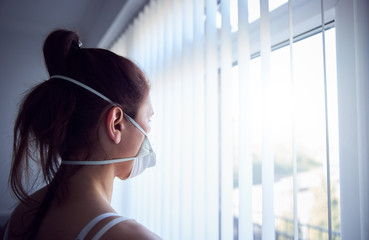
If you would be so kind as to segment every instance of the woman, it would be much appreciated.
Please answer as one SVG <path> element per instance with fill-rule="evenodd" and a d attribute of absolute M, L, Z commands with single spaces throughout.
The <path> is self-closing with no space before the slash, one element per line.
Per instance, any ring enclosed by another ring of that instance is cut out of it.
<path fill-rule="evenodd" d="M 141 70 L 132 62 L 107 50 L 80 48 L 79 39 L 76 33 L 64 30 L 56 30 L 48 36 L 43 46 L 44 56 L 50 79 L 31 89 L 24 98 L 15 123 L 12 166 L 10 176 L 11 188 L 20 203 L 13 213 L 3 232 L 3 239 L 159 239 L 159 237 L 135 221 L 119 216 L 110 205 L 114 178 L 118 177 L 122 180 L 136 176 L 146 168 L 155 165 L 155 155 L 145 134 L 150 131 L 149 122 L 153 112 L 149 97 L 149 84 Z M 27 177 L 35 170 L 30 167 L 35 161 L 45 182 L 45 186 L 31 195 L 28 194 Z"/>

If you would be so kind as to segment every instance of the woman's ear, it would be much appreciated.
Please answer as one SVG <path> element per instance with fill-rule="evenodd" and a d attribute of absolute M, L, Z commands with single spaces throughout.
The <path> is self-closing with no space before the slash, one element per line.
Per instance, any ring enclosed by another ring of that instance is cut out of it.
<path fill-rule="evenodd" d="M 122 109 L 117 106 L 108 111 L 108 115 L 106 121 L 106 125 L 109 137 L 117 144 L 120 143 L 122 136 L 122 131 L 124 126 L 123 121 L 124 118 Z"/>

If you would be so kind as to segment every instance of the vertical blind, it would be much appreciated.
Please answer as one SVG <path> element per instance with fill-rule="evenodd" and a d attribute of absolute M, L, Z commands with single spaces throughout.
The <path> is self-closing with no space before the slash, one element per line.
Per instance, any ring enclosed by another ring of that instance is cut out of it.
<path fill-rule="evenodd" d="M 157 154 L 157 166 L 149 169 L 139 177 L 124 182 L 116 181 L 112 203 L 120 213 L 134 218 L 165 239 L 243 239 L 254 239 L 261 235 L 265 239 L 277 239 L 277 224 L 275 190 L 275 157 L 274 122 L 278 114 L 275 103 L 279 94 L 272 79 L 271 66 L 271 53 L 284 38 L 289 48 L 287 68 L 281 70 L 286 72 L 289 80 L 288 90 L 288 113 L 285 118 L 290 130 L 284 134 L 290 136 L 289 156 L 292 168 L 292 233 L 294 240 L 305 236 L 299 222 L 298 177 L 296 149 L 296 95 L 294 91 L 296 83 L 294 65 L 295 60 L 294 41 L 309 29 L 305 24 L 296 25 L 301 17 L 306 17 L 306 12 L 311 12 L 312 26 L 321 31 L 323 56 L 325 51 L 324 33 L 326 24 L 331 18 L 330 11 L 325 18 L 324 12 L 335 5 L 335 1 L 308 0 L 280 1 L 280 7 L 273 12 L 272 4 L 279 1 L 229 0 L 152 0 L 147 3 L 139 14 L 112 46 L 112 50 L 135 61 L 144 71 L 151 82 L 151 96 L 155 113 L 152 122 L 151 142 Z M 322 166 L 326 167 L 324 183 L 328 223 L 326 237 L 332 240 L 329 157 L 325 157 Z M 255 148 L 260 148 L 261 176 L 261 192 L 255 191 Z M 256 57 L 260 59 L 260 82 L 252 77 L 253 61 Z M 255 212 L 254 206 L 259 204 L 254 195 L 261 195 L 262 212 Z M 255 232 L 256 221 L 261 224 L 261 231 L 259 235 Z M 328 133 L 323 131 L 327 137 L 325 153 L 329 156 Z M 327 88 L 326 77 L 324 73 L 322 87 Z M 255 119 L 260 122 L 260 133 L 255 126 Z M 326 114 L 325 129 L 329 123 Z M 327 106 L 327 98 L 321 104 Z M 275 32 L 282 25 L 283 30 Z M 325 58 L 322 63 L 325 72 Z M 309 7 L 301 8 L 305 4 Z"/>

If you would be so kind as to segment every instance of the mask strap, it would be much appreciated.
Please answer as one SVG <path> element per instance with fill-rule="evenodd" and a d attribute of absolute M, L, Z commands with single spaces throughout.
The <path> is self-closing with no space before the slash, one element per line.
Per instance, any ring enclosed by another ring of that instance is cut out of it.
<path fill-rule="evenodd" d="M 89 91 L 100 97 L 106 101 L 112 104 L 114 104 L 115 103 L 108 98 L 102 94 L 98 92 L 90 87 L 80 82 L 68 77 L 59 75 L 54 75 L 49 78 L 51 79 L 56 78 L 65 80 L 73 83 L 83 88 L 84 88 Z"/>
<path fill-rule="evenodd" d="M 135 157 L 131 158 L 115 159 L 110 160 L 96 161 L 73 161 L 63 160 L 62 159 L 61 164 L 68 165 L 103 165 L 117 163 L 129 161 L 135 160 L 137 158 Z"/>
<path fill-rule="evenodd" d="M 131 123 L 137 128 L 147 137 L 147 134 L 146 133 L 138 123 L 132 118 L 128 115 L 124 113 L 124 114 Z"/>
<path fill-rule="evenodd" d="M 62 79 L 68 81 L 77 85 L 91 92 L 100 97 L 106 101 L 112 104 L 116 104 L 115 103 L 105 96 L 97 91 L 86 85 L 80 82 L 68 77 L 60 75 L 54 75 L 49 78 L 50 79 L 56 78 L 58 79 Z M 146 132 L 142 129 L 142 127 L 137 124 L 130 116 L 125 113 L 124 114 L 131 123 L 137 128 L 147 137 L 147 136 Z"/>

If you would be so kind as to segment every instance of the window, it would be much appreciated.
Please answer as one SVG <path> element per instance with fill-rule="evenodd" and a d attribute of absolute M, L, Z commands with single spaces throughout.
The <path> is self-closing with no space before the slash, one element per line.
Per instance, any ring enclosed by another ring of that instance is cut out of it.
<path fill-rule="evenodd" d="M 324 92 L 322 44 L 321 33 L 317 33 L 304 38 L 294 44 L 294 66 L 295 70 L 293 96 L 291 96 L 291 82 L 289 69 L 290 65 L 289 45 L 275 50 L 271 54 L 271 73 L 273 85 L 273 124 L 275 176 L 274 185 L 274 203 L 276 239 L 293 239 L 294 233 L 293 171 L 292 148 L 292 126 L 294 126 L 294 137 L 297 161 L 297 194 L 299 237 L 305 239 L 328 239 L 328 218 L 326 176 L 326 154 Z M 332 28 L 326 31 L 327 56 L 329 127 L 330 139 L 331 179 L 333 239 L 340 239 L 339 196 L 338 125 L 335 56 L 335 30 Z M 252 196 L 253 210 L 254 240 L 261 238 L 262 216 L 261 136 L 262 130 L 260 90 L 260 57 L 255 57 L 250 64 L 253 94 L 252 98 L 253 108 L 249 114 L 254 128 L 252 132 L 253 178 Z M 234 215 L 236 222 L 238 218 L 238 173 L 236 164 L 234 175 L 234 194 L 235 198 Z M 238 79 L 238 66 L 233 66 L 234 79 Z M 239 103 L 236 98 L 233 104 Z M 233 95 L 238 95 L 236 90 Z M 295 109 L 293 117 L 292 109 Z M 295 123 L 291 123 L 293 118 Z"/>
<path fill-rule="evenodd" d="M 159 0 L 149 2 L 130 26 L 119 38 L 112 47 L 113 51 L 132 58 L 145 70 L 152 82 L 151 96 L 155 110 L 151 135 L 154 149 L 157 153 L 157 166 L 145 172 L 142 177 L 124 182 L 117 182 L 115 188 L 121 190 L 113 196 L 113 203 L 122 214 L 132 216 L 166 239 L 341 239 L 342 229 L 340 190 L 340 173 L 345 171 L 338 167 L 342 162 L 342 141 L 338 135 L 338 113 L 339 101 L 336 71 L 336 16 L 336 0 L 316 0 L 276 1 L 241 1 L 231 0 L 176 1 Z"/>

